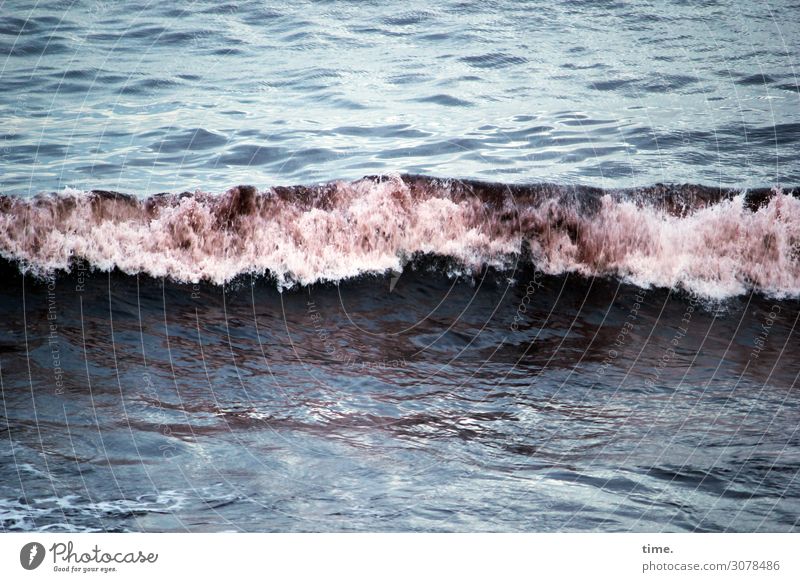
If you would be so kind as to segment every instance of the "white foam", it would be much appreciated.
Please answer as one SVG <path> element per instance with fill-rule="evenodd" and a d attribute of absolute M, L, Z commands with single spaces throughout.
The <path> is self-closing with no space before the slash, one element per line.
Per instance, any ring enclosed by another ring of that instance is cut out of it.
<path fill-rule="evenodd" d="M 680 287 L 710 298 L 724 298 L 754 290 L 777 296 L 800 295 L 800 270 L 797 259 L 800 236 L 800 201 L 777 190 L 764 206 L 751 211 L 743 194 L 678 215 L 645 203 L 604 194 L 597 210 L 583 210 L 554 196 L 514 206 L 515 220 L 508 220 L 509 199 L 499 206 L 476 197 L 455 196 L 447 184 L 433 181 L 420 189 L 395 176 L 385 179 L 328 184 L 309 201 L 270 191 L 253 195 L 235 188 L 220 197 L 201 193 L 140 201 L 71 191 L 38 200 L 6 199 L 0 218 L 0 256 L 21 262 L 37 273 L 69 268 L 71 259 L 81 257 L 100 270 L 115 269 L 190 282 L 205 280 L 221 284 L 245 273 L 271 273 L 282 286 L 340 280 L 364 274 L 398 271 L 409 258 L 421 254 L 443 255 L 470 269 L 508 265 L 527 239 L 538 267 L 549 274 L 573 272 L 589 276 L 617 276 L 642 286 Z"/>

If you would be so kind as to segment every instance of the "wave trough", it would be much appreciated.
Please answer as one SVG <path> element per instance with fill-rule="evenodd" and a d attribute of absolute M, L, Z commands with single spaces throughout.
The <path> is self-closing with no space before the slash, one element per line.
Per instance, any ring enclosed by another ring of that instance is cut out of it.
<path fill-rule="evenodd" d="M 209 281 L 220 285 L 244 274 L 271 275 L 284 287 L 397 271 L 417 257 L 432 255 L 444 257 L 460 270 L 475 272 L 487 267 L 510 269 L 522 259 L 547 274 L 577 273 L 586 276 L 617 277 L 637 285 L 679 288 L 710 298 L 723 298 L 754 291 L 777 297 L 800 296 L 800 201 L 791 192 L 779 188 L 744 191 L 688 185 L 619 190 L 545 184 L 525 186 L 392 175 L 310 186 L 276 187 L 261 191 L 251 186 L 237 186 L 220 195 L 204 193 L 159 194 L 143 199 L 108 191 L 67 191 L 30 198 L 0 197 L 0 256 L 37 275 L 70 269 L 75 260 L 84 260 L 94 268 L 192 282 Z"/>

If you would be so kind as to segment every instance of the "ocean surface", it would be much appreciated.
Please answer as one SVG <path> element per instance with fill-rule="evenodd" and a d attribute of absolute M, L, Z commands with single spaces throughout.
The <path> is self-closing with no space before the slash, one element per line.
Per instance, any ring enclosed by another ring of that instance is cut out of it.
<path fill-rule="evenodd" d="M 798 2 L 410 2 L 396 7 L 377 2 L 124 3 L 93 1 L 0 4 L 0 531 L 797 531 L 800 524 L 800 359 L 796 326 L 800 317 L 800 43 Z"/>

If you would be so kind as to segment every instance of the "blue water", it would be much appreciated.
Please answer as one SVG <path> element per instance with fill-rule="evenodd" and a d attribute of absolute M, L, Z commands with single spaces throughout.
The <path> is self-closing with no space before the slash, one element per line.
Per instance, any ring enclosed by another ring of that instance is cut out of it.
<path fill-rule="evenodd" d="M 796 531 L 800 512 L 800 395 L 797 390 L 797 301 L 777 303 L 756 297 L 729 300 L 722 308 L 691 296 L 575 277 L 544 277 L 522 268 L 518 286 L 490 273 L 473 281 L 454 281 L 426 270 L 405 272 L 389 293 L 389 279 L 369 279 L 280 293 L 263 281 L 249 279 L 234 287 L 178 285 L 140 277 L 77 272 L 50 282 L 24 281 L 7 267 L 0 303 L 3 396 L 0 411 L 0 526 L 11 531 Z M 766 322 L 770 327 L 760 350 L 756 343 Z M 56 320 L 47 319 L 54 301 Z"/>
<path fill-rule="evenodd" d="M 382 2 L 193 2 L 184 6 L 150 2 L 135 4 L 93 0 L 50 3 L 3 2 L 0 35 L 2 192 L 25 195 L 68 187 L 112 189 L 139 194 L 188 190 L 223 191 L 237 182 L 263 186 L 311 182 L 398 171 L 514 182 L 545 181 L 615 186 L 678 182 L 750 186 L 799 183 L 800 173 L 796 152 L 800 138 L 800 96 L 797 79 L 800 7 L 792 1 L 714 2 L 459 2 L 386 4 Z"/>
<path fill-rule="evenodd" d="M 32 207 L 56 219 L 82 203 L 106 229 L 124 203 L 110 194 L 16 204 L 17 198 L 69 188 L 113 190 L 142 196 L 160 192 L 222 192 L 239 183 L 270 187 L 401 172 L 512 183 L 548 182 L 617 188 L 668 182 L 739 188 L 800 185 L 800 90 L 798 86 L 800 7 L 796 2 L 439 2 L 363 2 L 125 3 L 96 1 L 0 2 L 0 194 L 0 217 L 15 216 L 0 262 L 0 531 L 797 531 L 800 517 L 800 412 L 797 299 L 748 292 L 717 302 L 676 289 L 638 287 L 612 277 L 545 275 L 525 258 L 503 272 L 487 269 L 466 273 L 444 257 L 423 257 L 397 272 L 279 291 L 270 276 L 243 276 L 224 285 L 184 283 L 79 263 L 46 279 L 32 274 L 10 249 L 24 236 Z M 71 223 L 27 238 L 30 256 L 48 256 L 48 244 L 69 233 Z M 798 259 L 776 254 L 771 275 L 795 274 Z M 800 235 L 788 220 L 777 231 L 791 249 Z M 164 207 L 197 199 L 161 197 Z M 228 232 L 229 223 L 211 222 L 215 232 Z M 317 253 L 329 252 L 318 232 Z"/>

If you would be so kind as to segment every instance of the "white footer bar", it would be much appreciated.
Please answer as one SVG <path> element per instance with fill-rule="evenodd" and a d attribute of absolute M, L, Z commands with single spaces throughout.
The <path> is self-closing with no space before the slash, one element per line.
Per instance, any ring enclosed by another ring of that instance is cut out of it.
<path fill-rule="evenodd" d="M 385 581 L 431 580 L 456 581 L 581 579 L 622 580 L 800 580 L 798 534 L 307 534 L 67 534 L 7 533 L 0 535 L 0 573 L 3 580 L 131 580 L 164 579 L 187 580 L 187 576 L 218 577 L 251 577 L 257 574 L 259 580 L 312 580 Z"/>

